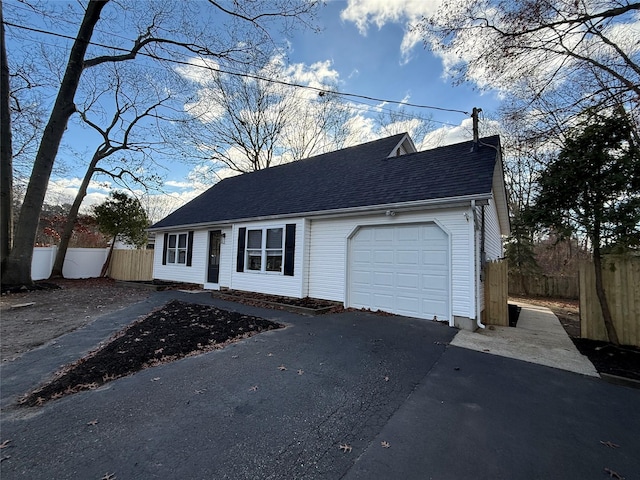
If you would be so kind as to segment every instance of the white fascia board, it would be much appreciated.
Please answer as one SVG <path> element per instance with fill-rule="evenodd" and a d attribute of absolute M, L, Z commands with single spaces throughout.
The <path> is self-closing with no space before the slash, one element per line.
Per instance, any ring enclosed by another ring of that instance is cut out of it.
<path fill-rule="evenodd" d="M 414 201 L 363 206 L 339 209 L 315 211 L 286 214 L 241 218 L 226 220 L 224 224 L 218 223 L 185 224 L 176 226 L 155 228 L 147 231 L 172 231 L 190 229 L 205 229 L 229 227 L 235 224 L 262 221 L 279 220 L 295 218 L 310 218 L 317 217 L 332 218 L 381 213 L 391 210 L 398 212 L 404 212 L 418 210 L 469 206 L 472 200 L 478 205 L 488 204 L 492 193 L 482 194 Z"/>
<path fill-rule="evenodd" d="M 225 223 L 208 223 L 188 224 L 184 224 L 173 226 L 162 227 L 154 228 L 149 228 L 145 231 L 151 233 L 170 231 L 180 231 L 194 229 L 217 229 L 232 228 L 233 224 L 225 221 Z"/>

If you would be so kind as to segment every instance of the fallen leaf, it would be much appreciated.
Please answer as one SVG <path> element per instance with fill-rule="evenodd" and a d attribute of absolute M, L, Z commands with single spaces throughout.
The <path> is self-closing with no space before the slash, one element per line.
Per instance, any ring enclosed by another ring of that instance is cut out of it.
<path fill-rule="evenodd" d="M 287 370 L 287 369 L 284 365 L 280 365 L 278 368 L 278 370 L 283 371 Z"/>
<path fill-rule="evenodd" d="M 613 448 L 619 448 L 619 445 L 616 444 L 610 441 L 605 441 L 607 442 L 601 441 L 600 442 L 601 444 L 608 447 Z"/>
<path fill-rule="evenodd" d="M 390 448 L 390 444 L 386 441 L 382 441 L 381 444 L 382 447 L 385 448 Z"/>
<path fill-rule="evenodd" d="M 352 447 L 350 445 L 346 444 L 342 444 L 338 447 L 345 453 L 351 452 L 352 451 Z"/>
<path fill-rule="evenodd" d="M 610 479 L 611 478 L 615 478 L 619 480 L 624 480 L 624 476 L 623 478 L 621 475 L 614 471 L 608 468 L 604 468 L 604 471 L 609 474 Z"/>
<path fill-rule="evenodd" d="M 301 369 L 300 369 L 297 371 L 298 375 L 303 375 L 304 373 L 305 372 Z"/>
<path fill-rule="evenodd" d="M 3 449 L 8 447 L 11 440 L 4 440 L 0 445 L 0 449 Z"/>
<path fill-rule="evenodd" d="M 160 380 L 160 377 L 155 377 L 150 380 L 154 382 Z"/>
<path fill-rule="evenodd" d="M 96 419 L 93 420 L 86 423 L 88 424 L 86 425 L 93 426 L 98 424 L 98 420 Z"/>
<path fill-rule="evenodd" d="M 254 392 L 258 390 L 258 386 L 256 385 L 249 388 L 250 391 L 254 391 Z"/>

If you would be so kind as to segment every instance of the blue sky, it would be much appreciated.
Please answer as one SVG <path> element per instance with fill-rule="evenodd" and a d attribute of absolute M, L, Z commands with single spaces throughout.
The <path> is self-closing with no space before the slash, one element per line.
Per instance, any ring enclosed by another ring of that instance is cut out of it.
<path fill-rule="evenodd" d="M 474 107 L 480 107 L 487 113 L 494 112 L 499 103 L 497 94 L 476 92 L 471 85 L 453 86 L 451 80 L 445 77 L 443 61 L 424 48 L 423 44 L 410 34 L 409 25 L 416 22 L 422 14 L 432 12 L 440 0 L 331 0 L 320 10 L 317 22 L 323 30 L 318 34 L 307 31 L 298 31 L 281 42 L 287 45 L 287 60 L 308 76 L 319 75 L 334 79 L 340 92 L 469 112 Z M 185 165 L 172 162 L 163 169 L 165 193 L 170 193 L 174 198 L 170 205 L 158 209 L 160 215 L 169 213 L 167 209 L 176 207 L 200 193 L 208 184 L 198 181 L 198 174 Z M 428 147 L 471 139 L 469 116 L 461 113 L 436 110 L 407 108 L 407 112 L 431 116 L 437 131 L 437 144 L 422 143 Z M 52 176 L 47 202 L 71 202 L 84 172 L 82 164 Z M 16 21 L 62 33 L 74 34 L 78 26 L 72 21 L 43 25 L 42 19 L 24 14 L 24 7 L 15 0 L 5 2 L 5 20 Z M 71 123 L 63 141 L 77 152 L 93 152 L 100 139 L 86 129 L 80 129 Z M 85 208 L 106 198 L 110 188 L 94 181 L 85 203 Z M 386 108 L 392 110 L 398 106 L 376 102 L 350 99 L 355 102 L 364 102 L 368 107 L 355 103 L 361 108 Z M 16 39 L 16 28 L 8 31 L 9 58 L 11 63 L 12 43 Z M 375 129 L 362 134 L 362 141 L 369 141 L 377 135 Z M 41 35 L 18 31 L 22 38 L 37 38 L 42 41 Z M 60 158 L 73 166 L 75 161 L 63 158 L 69 152 L 61 151 Z M 48 4 L 60 6 L 66 2 L 49 0 Z M 422 139 L 413 138 L 416 143 L 421 143 Z"/>
<path fill-rule="evenodd" d="M 321 11 L 319 22 L 324 31 L 317 35 L 306 32 L 295 36 L 291 39 L 292 46 L 291 61 L 310 64 L 318 61 L 331 60 L 333 69 L 339 72 L 342 91 L 380 98 L 398 100 L 408 97 L 410 103 L 469 111 L 475 106 L 488 110 L 496 109 L 497 101 L 494 95 L 478 93 L 469 85 L 453 86 L 451 80 L 444 78 L 442 61 L 424 48 L 420 41 L 411 51 L 406 61 L 400 48 L 408 23 L 408 15 L 395 21 L 387 20 L 381 28 L 374 24 L 369 25 L 365 34 L 361 33 L 354 22 L 339 18 L 348 6 L 348 0 L 329 1 Z M 425 109 L 421 112 L 432 114 L 434 120 L 458 125 L 464 117 L 460 114 Z M 417 3 L 397 0 L 396 3 Z M 394 3 L 389 1 L 372 3 Z"/>

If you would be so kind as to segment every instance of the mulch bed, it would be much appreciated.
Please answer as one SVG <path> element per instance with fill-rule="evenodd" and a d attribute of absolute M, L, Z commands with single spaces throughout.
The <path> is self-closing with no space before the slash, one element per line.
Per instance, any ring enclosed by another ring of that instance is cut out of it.
<path fill-rule="evenodd" d="M 573 342 L 581 353 L 589 358 L 598 372 L 601 374 L 613 375 L 634 380 L 640 383 L 640 348 L 629 346 L 616 346 L 608 342 L 592 340 L 580 338 L 572 338 Z"/>
<path fill-rule="evenodd" d="M 94 389 L 112 380 L 135 373 L 139 370 L 223 347 L 231 343 L 265 331 L 282 328 L 280 324 L 265 319 L 220 309 L 211 306 L 175 301 L 171 301 L 159 309 L 130 325 L 110 339 L 107 344 L 58 372 L 52 381 L 25 396 L 19 403 L 25 406 L 37 406 L 47 401 L 84 390 Z"/>
<path fill-rule="evenodd" d="M 331 313 L 344 310 L 342 303 L 308 297 L 300 298 L 286 297 L 282 296 L 235 290 L 222 290 L 224 291 L 214 292 L 214 296 L 231 299 L 246 304 L 254 306 L 264 306 L 270 308 L 284 308 L 284 306 L 300 307 L 305 309 L 316 310 L 322 313 Z"/>

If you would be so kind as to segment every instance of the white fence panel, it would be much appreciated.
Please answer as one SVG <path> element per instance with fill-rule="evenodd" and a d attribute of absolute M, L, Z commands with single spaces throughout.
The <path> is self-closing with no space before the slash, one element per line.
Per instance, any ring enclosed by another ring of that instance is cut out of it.
<path fill-rule="evenodd" d="M 35 247 L 34 250 L 32 260 L 31 275 L 33 280 L 40 280 L 48 278 L 51 272 L 57 251 L 57 247 L 53 246 L 54 247 Z"/>
<path fill-rule="evenodd" d="M 63 275 L 67 278 L 92 278 L 99 277 L 101 269 L 108 255 L 108 248 L 69 248 L 65 257 L 65 261 L 63 267 Z M 50 276 L 57 251 L 57 247 L 35 247 L 32 262 L 32 280 L 38 280 L 46 279 Z"/>

